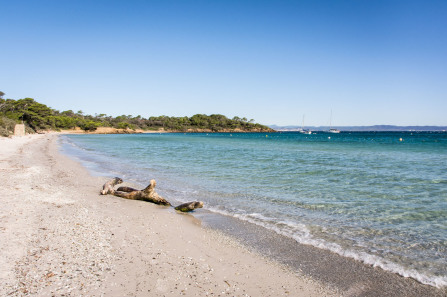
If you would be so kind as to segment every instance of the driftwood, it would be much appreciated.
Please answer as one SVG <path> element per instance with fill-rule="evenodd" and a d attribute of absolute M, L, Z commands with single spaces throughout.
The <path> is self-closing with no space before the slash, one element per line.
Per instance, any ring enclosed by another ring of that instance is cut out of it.
<path fill-rule="evenodd" d="M 120 178 L 117 177 L 105 183 L 101 192 L 102 195 L 111 194 L 120 197 L 128 199 L 137 200 L 141 200 L 150 202 L 161 205 L 171 206 L 171 204 L 164 198 L 155 192 L 156 180 L 151 180 L 149 185 L 145 189 L 141 190 L 125 186 L 124 187 L 120 187 L 116 190 L 114 190 L 114 186 L 123 182 L 124 181 Z M 178 205 L 175 209 L 179 211 L 186 212 L 192 211 L 197 208 L 203 208 L 203 202 L 199 201 L 194 201 Z"/>
<path fill-rule="evenodd" d="M 118 184 L 120 184 L 124 181 L 120 178 L 116 177 L 111 180 L 107 182 L 103 185 L 103 189 L 100 192 L 101 195 L 113 194 L 115 193 L 114 186 Z"/>
<path fill-rule="evenodd" d="M 151 202 L 157 204 L 170 206 L 171 204 L 165 199 L 156 193 L 154 189 L 156 185 L 156 180 L 151 180 L 149 185 L 145 189 L 141 190 L 137 190 L 129 187 L 119 187 L 113 194 L 113 195 L 128 199 L 137 200 L 141 200 Z"/>
<path fill-rule="evenodd" d="M 175 206 L 175 210 L 177 210 L 183 212 L 188 212 L 193 210 L 197 208 L 202 208 L 203 206 L 203 202 L 201 201 L 193 201 L 195 202 L 190 202 L 182 204 L 176 207 Z"/>

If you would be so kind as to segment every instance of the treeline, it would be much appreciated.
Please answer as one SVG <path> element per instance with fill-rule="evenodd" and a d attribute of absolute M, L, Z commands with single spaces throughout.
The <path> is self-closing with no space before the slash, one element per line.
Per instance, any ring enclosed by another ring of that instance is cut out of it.
<path fill-rule="evenodd" d="M 11 134 L 16 123 L 24 122 L 28 133 L 38 132 L 46 130 L 56 130 L 73 129 L 78 127 L 86 131 L 93 131 L 100 127 L 110 127 L 118 129 L 122 129 L 161 130 L 175 132 L 209 131 L 214 132 L 230 131 L 255 132 L 271 131 L 271 129 L 265 126 L 256 123 L 252 120 L 236 117 L 229 119 L 223 115 L 216 114 L 210 115 L 197 114 L 191 117 L 175 117 L 163 116 L 144 118 L 139 115 L 135 117 L 130 115 L 123 115 L 114 117 L 103 114 L 88 115 L 80 111 L 75 112 L 71 110 L 61 112 L 50 108 L 44 104 L 37 102 L 33 98 L 28 98 L 16 100 L 10 99 L 2 99 L 4 93 L 0 92 L 0 135 L 7 136 Z"/>

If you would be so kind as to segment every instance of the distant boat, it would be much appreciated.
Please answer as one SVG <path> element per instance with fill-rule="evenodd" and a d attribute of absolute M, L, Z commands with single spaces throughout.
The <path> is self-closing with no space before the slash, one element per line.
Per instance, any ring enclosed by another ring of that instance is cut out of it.
<path fill-rule="evenodd" d="M 303 113 L 303 117 L 301 130 L 299 130 L 300 133 L 305 134 L 312 134 L 312 131 L 304 129 L 304 115 Z"/>
<path fill-rule="evenodd" d="M 331 128 L 328 132 L 331 133 L 340 133 L 340 130 Z"/>
<path fill-rule="evenodd" d="M 331 133 L 340 133 L 340 130 L 333 128 L 332 127 L 332 109 L 331 109 L 330 124 L 330 128 L 328 132 Z"/>

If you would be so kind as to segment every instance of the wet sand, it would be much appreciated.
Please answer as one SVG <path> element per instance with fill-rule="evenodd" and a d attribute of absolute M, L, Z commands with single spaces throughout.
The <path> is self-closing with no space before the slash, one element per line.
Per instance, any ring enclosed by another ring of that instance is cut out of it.
<path fill-rule="evenodd" d="M 2 184 L 0 223 L 0 296 L 264 296 L 339 296 L 335 289 L 316 280 L 293 271 L 247 248 L 223 233 L 201 227 L 201 221 L 188 214 L 177 214 L 172 208 L 162 207 L 145 202 L 128 200 L 112 196 L 100 196 L 99 191 L 106 178 L 92 176 L 81 165 L 58 152 L 57 135 L 34 135 L 10 139 L 0 139 L 0 177 Z M 157 184 L 162 187 L 162 180 Z"/>
<path fill-rule="evenodd" d="M 203 212 L 195 216 L 202 220 L 202 225 L 212 228 L 239 239 L 244 245 L 249 246 L 255 251 L 260 253 L 285 265 L 291 270 L 296 271 L 337 289 L 344 296 L 362 296 L 366 297 L 385 296 L 401 297 L 436 296 L 447 296 L 447 288 L 439 289 L 429 285 L 424 285 L 411 278 L 406 278 L 379 268 L 364 264 L 351 258 L 344 257 L 329 251 L 320 249 L 309 245 L 300 244 L 293 239 L 280 235 L 275 232 L 253 224 L 233 218 L 224 216 L 218 216 L 212 213 Z"/>

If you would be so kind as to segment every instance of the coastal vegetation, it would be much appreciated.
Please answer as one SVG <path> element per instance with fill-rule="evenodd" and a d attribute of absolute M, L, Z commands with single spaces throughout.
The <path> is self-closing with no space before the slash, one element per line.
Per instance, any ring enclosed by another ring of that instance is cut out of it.
<path fill-rule="evenodd" d="M 115 117 L 104 114 L 89 115 L 80 110 L 76 112 L 69 110 L 62 112 L 51 108 L 30 98 L 26 98 L 17 100 L 11 99 L 3 99 L 4 93 L 0 91 L 0 135 L 4 136 L 8 136 L 13 133 L 15 124 L 24 122 L 28 134 L 29 133 L 48 131 L 56 131 L 73 129 L 77 128 L 89 132 L 95 131 L 100 127 L 108 127 L 118 129 L 126 134 L 136 130 L 143 131 L 192 132 L 257 132 L 274 131 L 268 127 L 254 122 L 245 118 L 235 117 L 230 119 L 223 115 L 217 114 L 208 115 L 198 114 L 188 117 L 153 116 L 146 118 L 141 116 L 123 115 Z"/>

